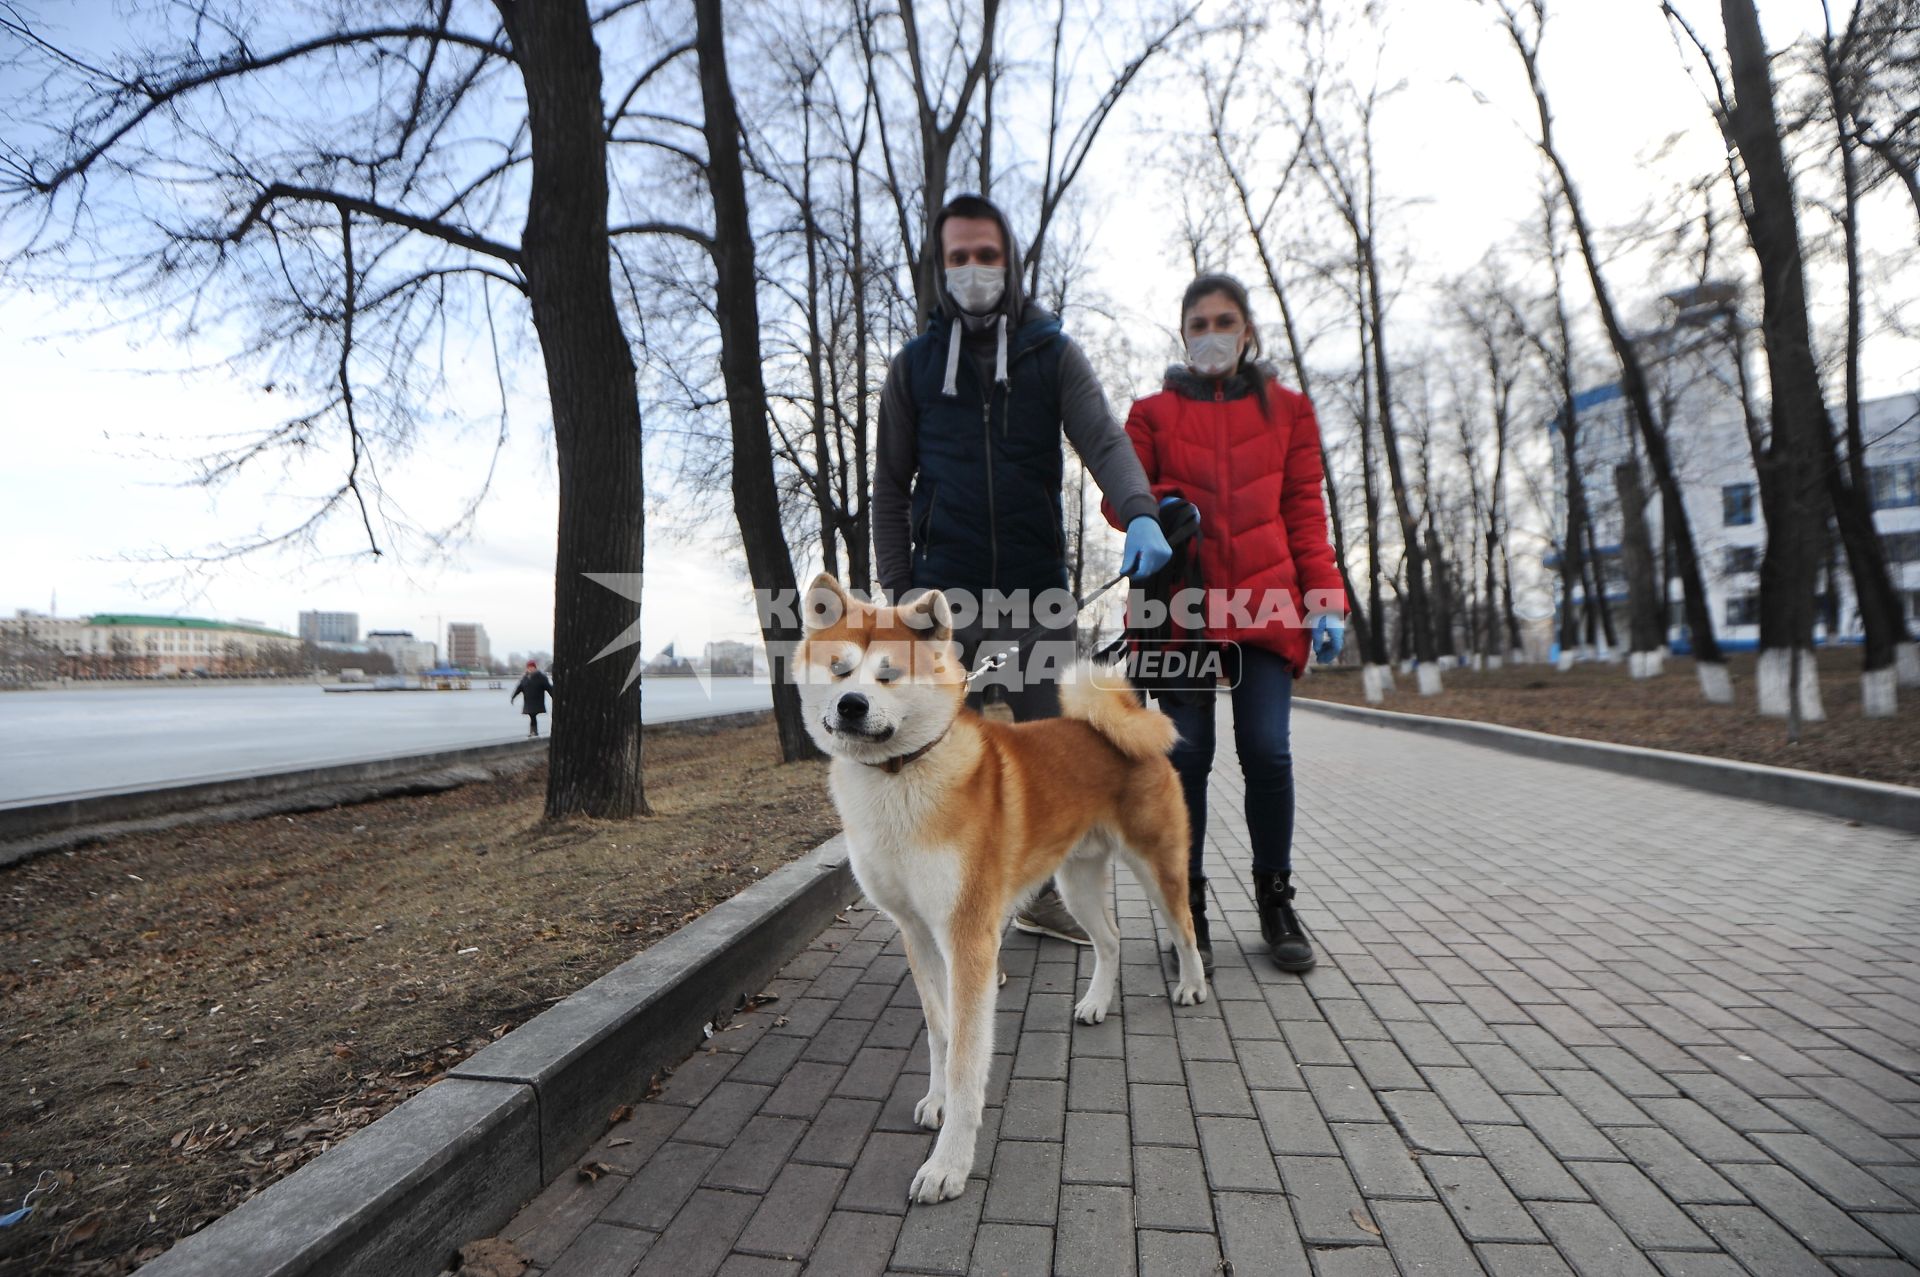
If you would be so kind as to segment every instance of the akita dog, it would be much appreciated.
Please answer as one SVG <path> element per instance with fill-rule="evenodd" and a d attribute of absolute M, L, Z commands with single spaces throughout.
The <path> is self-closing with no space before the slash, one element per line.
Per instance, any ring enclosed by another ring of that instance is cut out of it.
<path fill-rule="evenodd" d="M 898 923 L 926 1019 L 930 1054 L 929 1090 L 914 1112 L 917 1123 L 940 1133 L 909 1189 L 910 1200 L 929 1203 L 961 1195 L 971 1171 L 992 1051 L 998 948 L 1009 913 L 1052 876 L 1067 906 L 1092 939 L 1096 959 L 1088 990 L 1074 1010 L 1081 1023 L 1101 1023 L 1113 1005 L 1121 947 L 1107 889 L 1110 860 L 1124 858 L 1176 935 L 1179 969 L 1174 1002 L 1192 1006 L 1208 996 L 1187 898 L 1188 819 L 1179 782 L 1166 755 L 1176 739 L 1172 720 L 1141 705 L 1123 678 L 1079 666 L 1061 686 L 1062 718 L 1018 724 L 991 723 L 965 707 L 967 672 L 960 664 L 948 601 L 933 591 L 898 609 L 856 601 L 825 573 L 808 588 L 806 633 L 793 666 L 812 737 L 832 758 L 829 784 L 849 841 L 851 866 L 865 894 Z"/>

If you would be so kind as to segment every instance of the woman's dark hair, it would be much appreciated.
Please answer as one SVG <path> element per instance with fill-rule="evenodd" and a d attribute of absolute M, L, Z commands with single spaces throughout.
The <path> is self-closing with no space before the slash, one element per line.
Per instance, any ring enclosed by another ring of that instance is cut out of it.
<path fill-rule="evenodd" d="M 1248 290 L 1236 277 L 1223 273 L 1202 274 L 1189 284 L 1183 295 L 1180 311 L 1180 331 L 1184 333 L 1187 312 L 1199 301 L 1215 294 L 1224 294 L 1239 310 L 1249 333 L 1249 340 L 1236 371 L 1248 379 L 1263 416 L 1268 415 L 1267 377 L 1258 360 L 1262 352 L 1258 329 L 1254 323 Z"/>

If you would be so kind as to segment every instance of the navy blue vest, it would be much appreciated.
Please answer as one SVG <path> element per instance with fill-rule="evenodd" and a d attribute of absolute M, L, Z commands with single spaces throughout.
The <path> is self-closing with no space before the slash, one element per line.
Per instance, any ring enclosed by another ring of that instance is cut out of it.
<path fill-rule="evenodd" d="M 917 414 L 917 475 L 911 498 L 912 586 L 919 588 L 1039 591 L 1067 584 L 1062 507 L 1063 456 L 1059 379 L 1061 325 L 1054 317 L 1035 320 L 1009 334 L 1008 371 L 1011 386 L 983 385 L 973 357 L 962 351 L 955 396 L 943 395 L 950 320 L 936 314 L 927 331 L 903 348 Z"/>

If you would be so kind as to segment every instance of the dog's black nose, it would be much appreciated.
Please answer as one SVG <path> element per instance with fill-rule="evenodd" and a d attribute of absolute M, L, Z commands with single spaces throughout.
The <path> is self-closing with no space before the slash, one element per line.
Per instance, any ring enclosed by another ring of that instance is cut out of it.
<path fill-rule="evenodd" d="M 868 713 L 869 701 L 865 695 L 857 693 L 847 693 L 841 697 L 838 703 L 838 712 L 843 719 L 861 719 Z"/>

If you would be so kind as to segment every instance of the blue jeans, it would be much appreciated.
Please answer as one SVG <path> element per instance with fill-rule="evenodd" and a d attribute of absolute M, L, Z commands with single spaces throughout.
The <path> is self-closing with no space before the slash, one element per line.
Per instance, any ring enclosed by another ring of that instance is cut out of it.
<path fill-rule="evenodd" d="M 1245 782 L 1245 814 L 1252 851 L 1252 869 L 1259 873 L 1290 873 L 1295 801 L 1290 736 L 1291 699 L 1294 679 L 1283 657 L 1263 649 L 1240 645 L 1240 678 L 1231 690 L 1235 743 Z M 1181 736 L 1170 757 L 1182 783 L 1190 819 L 1189 877 L 1202 878 L 1208 780 L 1215 753 L 1217 699 L 1210 694 L 1196 704 L 1174 704 L 1162 699 L 1161 707 L 1174 721 Z"/>

